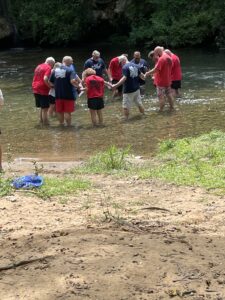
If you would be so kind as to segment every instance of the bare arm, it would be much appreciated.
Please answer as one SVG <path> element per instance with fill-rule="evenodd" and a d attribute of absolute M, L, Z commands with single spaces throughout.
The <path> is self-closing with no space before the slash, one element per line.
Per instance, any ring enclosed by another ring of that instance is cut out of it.
<path fill-rule="evenodd" d="M 155 66 L 154 68 L 145 73 L 145 77 L 146 77 L 153 75 L 156 71 L 157 73 L 157 69 Z"/>
<path fill-rule="evenodd" d="M 49 77 L 45 75 L 44 78 L 44 82 L 50 89 L 53 85 L 50 83 L 49 78 Z"/>
<path fill-rule="evenodd" d="M 117 88 L 125 82 L 127 78 L 128 77 L 124 76 L 119 80 L 120 81 L 115 84 L 111 86 L 113 87 L 111 88 L 116 89 Z"/>
<path fill-rule="evenodd" d="M 79 83 L 77 79 L 71 79 L 70 81 L 73 86 L 77 88 L 79 85 Z"/>
<path fill-rule="evenodd" d="M 112 88 L 112 84 L 110 82 L 104 81 L 104 85 L 111 89 Z"/>
<path fill-rule="evenodd" d="M 103 71 L 109 79 L 111 78 L 109 74 L 107 69 L 105 68 Z"/>
<path fill-rule="evenodd" d="M 142 73 L 140 73 L 139 77 L 143 80 L 145 80 L 145 75 Z"/>
<path fill-rule="evenodd" d="M 108 76 L 110 83 L 112 80 L 112 76 L 111 71 L 109 66 L 108 71 Z"/>

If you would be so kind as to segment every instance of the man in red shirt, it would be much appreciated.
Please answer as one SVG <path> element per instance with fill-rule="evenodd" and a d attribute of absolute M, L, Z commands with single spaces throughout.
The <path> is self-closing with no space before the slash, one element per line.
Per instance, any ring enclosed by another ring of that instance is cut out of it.
<path fill-rule="evenodd" d="M 182 73 L 181 69 L 180 60 L 178 56 L 173 53 L 168 49 L 166 49 L 165 52 L 169 55 L 171 56 L 173 64 L 172 68 L 172 72 L 171 76 L 172 82 L 171 86 L 174 97 L 180 97 L 181 95 L 180 91 L 181 87 Z"/>
<path fill-rule="evenodd" d="M 113 57 L 115 58 L 111 59 L 108 70 L 109 81 L 113 84 L 116 84 L 122 77 L 122 66 L 121 62 L 122 62 L 125 56 L 123 53 L 121 56 Z M 118 96 L 120 97 L 122 94 L 123 84 L 113 91 L 113 97 L 114 99 L 117 95 Z"/>
<path fill-rule="evenodd" d="M 51 73 L 51 69 L 52 69 L 55 63 L 55 61 L 53 57 L 48 57 L 45 62 L 37 66 L 34 72 L 34 75 L 32 85 L 33 92 L 34 94 L 36 107 L 40 108 L 40 123 L 44 125 L 48 125 L 49 124 L 48 119 L 49 97 L 49 91 L 51 87 L 49 82 L 49 78 Z"/>
<path fill-rule="evenodd" d="M 158 57 L 158 60 L 154 68 L 146 73 L 145 76 L 146 77 L 154 74 L 154 84 L 156 85 L 158 100 L 159 98 L 159 103 L 160 107 L 159 111 L 162 112 L 165 105 L 165 101 L 167 97 L 171 111 L 172 110 L 174 109 L 173 102 L 173 98 L 171 88 L 171 84 L 172 80 L 171 78 L 172 64 L 172 60 L 170 56 L 166 53 L 164 51 L 163 47 L 158 46 L 154 49 L 154 53 L 155 57 Z"/>

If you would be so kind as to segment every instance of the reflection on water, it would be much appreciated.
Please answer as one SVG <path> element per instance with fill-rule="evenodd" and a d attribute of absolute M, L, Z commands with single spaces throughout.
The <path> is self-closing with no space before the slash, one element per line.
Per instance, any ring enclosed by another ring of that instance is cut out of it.
<path fill-rule="evenodd" d="M 22 157 L 32 157 L 47 160 L 71 160 L 85 158 L 100 150 L 104 150 L 110 145 L 114 144 L 120 147 L 131 145 L 134 153 L 148 157 L 153 155 L 159 141 L 168 138 L 174 138 L 197 135 L 215 129 L 225 130 L 224 118 L 225 114 L 225 53 L 208 53 L 200 51 L 177 51 L 181 58 L 183 70 L 183 78 L 182 87 L 183 97 L 176 104 L 176 110 L 173 114 L 165 111 L 162 115 L 157 113 L 158 105 L 154 89 L 149 79 L 147 83 L 147 94 L 144 104 L 147 116 L 141 117 L 135 107 L 131 110 L 131 120 L 124 124 L 121 119 L 122 115 L 121 103 L 117 101 L 112 102 L 110 91 L 106 90 L 104 115 L 105 127 L 92 129 L 85 97 L 78 99 L 77 109 L 73 116 L 73 128 L 60 128 L 56 119 L 51 119 L 51 126 L 47 128 L 41 128 L 38 124 L 38 112 L 34 106 L 34 101 L 31 89 L 31 84 L 34 68 L 48 56 L 54 56 L 59 62 L 64 55 L 73 55 L 78 73 L 81 72 L 83 63 L 90 55 L 92 49 L 53 49 L 40 52 L 28 51 L 17 53 L 4 52 L 0 53 L 0 69 L 1 87 L 5 94 L 6 104 L 0 114 L 1 120 L 1 127 L 3 132 L 1 139 L 3 145 L 10 144 L 15 158 Z M 106 51 L 101 51 L 107 63 L 111 58 L 121 53 L 117 51 Z"/>

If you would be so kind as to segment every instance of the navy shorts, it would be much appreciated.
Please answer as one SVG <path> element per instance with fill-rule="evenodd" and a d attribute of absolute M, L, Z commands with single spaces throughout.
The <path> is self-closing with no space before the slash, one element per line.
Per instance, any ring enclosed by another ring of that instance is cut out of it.
<path fill-rule="evenodd" d="M 122 93 L 123 87 L 123 85 L 121 85 L 116 89 L 121 93 Z M 112 83 L 113 84 L 115 84 L 120 81 L 118 80 L 114 80 L 113 78 Z"/>
<path fill-rule="evenodd" d="M 55 104 L 55 97 L 51 95 L 49 95 L 49 104 Z"/>
<path fill-rule="evenodd" d="M 181 81 L 179 80 L 175 81 L 172 81 L 171 88 L 176 90 L 181 88 Z"/>
<path fill-rule="evenodd" d="M 104 108 L 104 102 L 103 98 L 89 98 L 88 101 L 88 108 L 94 110 L 100 110 Z"/>
<path fill-rule="evenodd" d="M 41 108 L 49 108 L 49 95 L 46 95 L 34 94 L 36 107 Z"/>

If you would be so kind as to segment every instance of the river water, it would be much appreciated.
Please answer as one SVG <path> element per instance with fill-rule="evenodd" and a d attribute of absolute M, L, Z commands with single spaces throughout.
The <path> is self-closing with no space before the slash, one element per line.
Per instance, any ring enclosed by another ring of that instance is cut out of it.
<path fill-rule="evenodd" d="M 31 88 L 31 83 L 34 69 L 36 65 L 42 62 L 49 56 L 54 56 L 57 61 L 61 61 L 63 55 L 72 55 L 77 71 L 81 74 L 83 63 L 89 57 L 93 48 L 66 48 L 42 50 L 36 49 L 28 49 L 24 51 L 8 51 L 0 52 L 0 85 L 5 97 L 5 105 L 0 114 L 0 124 L 2 129 L 1 142 L 3 146 L 3 154 L 4 158 L 11 156 L 16 159 L 31 158 L 38 160 L 53 161 L 64 161 L 84 159 L 97 152 L 106 149 L 111 145 L 122 147 L 131 146 L 133 154 L 148 157 L 153 156 L 159 142 L 164 139 L 194 136 L 213 130 L 211 129 L 225 130 L 225 52 L 216 52 L 201 50 L 180 50 L 176 51 L 181 60 L 183 73 L 182 89 L 183 97 L 176 104 L 176 111 L 172 113 L 166 112 L 162 114 L 157 113 L 158 105 L 155 90 L 149 78 L 147 82 L 147 93 L 144 104 L 147 113 L 146 117 L 141 117 L 135 107 L 132 108 L 130 121 L 126 123 L 121 122 L 122 113 L 120 101 L 112 101 L 111 92 L 107 90 L 105 97 L 106 106 L 103 112 L 105 128 L 92 128 L 86 102 L 85 95 L 78 99 L 76 112 L 73 113 L 73 128 L 60 128 L 56 119 L 52 119 L 50 127 L 42 129 L 38 124 L 38 112 L 34 105 L 34 100 Z M 125 52 L 131 57 L 134 49 L 113 50 L 105 48 L 99 48 L 105 61 L 108 63 L 111 58 Z M 147 52 L 143 53 L 143 57 L 147 57 Z"/>

